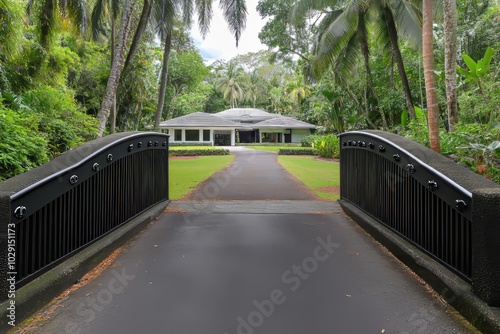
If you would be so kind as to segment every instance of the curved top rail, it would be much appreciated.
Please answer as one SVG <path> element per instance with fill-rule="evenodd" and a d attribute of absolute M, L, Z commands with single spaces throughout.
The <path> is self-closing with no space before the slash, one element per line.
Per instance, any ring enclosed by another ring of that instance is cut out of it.
<path fill-rule="evenodd" d="M 13 200 L 17 199 L 39 187 L 56 180 L 63 182 L 64 176 L 68 174 L 73 170 L 81 168 L 86 165 L 90 164 L 90 166 L 78 181 L 81 181 L 103 166 L 127 155 L 134 153 L 139 150 L 150 149 L 166 149 L 168 145 L 168 139 L 169 135 L 155 132 L 124 132 L 103 137 L 89 142 L 65 153 L 43 165 L 27 172 L 16 176 L 0 183 L 0 191 L 9 196 Z M 104 158 L 100 157 L 106 153 L 111 151 Z M 74 182 L 75 178 L 72 179 L 67 182 Z"/>
<path fill-rule="evenodd" d="M 352 131 L 343 133 L 338 136 L 342 138 L 353 135 L 364 135 L 384 142 L 405 153 L 415 161 L 419 161 L 424 166 L 431 169 L 435 172 L 454 183 L 468 193 L 475 189 L 492 188 L 500 188 L 500 185 L 479 175 L 439 153 L 435 152 L 424 146 L 399 135 L 378 130 L 365 130 L 361 131 Z"/>
<path fill-rule="evenodd" d="M 472 203 L 472 193 L 475 189 L 492 188 L 500 188 L 499 185 L 477 174 L 424 146 L 398 135 L 377 130 L 347 132 L 339 135 L 341 143 L 341 150 L 348 149 L 359 149 L 366 150 L 383 157 L 397 165 L 404 170 L 415 179 L 464 215 L 470 219 Z"/>

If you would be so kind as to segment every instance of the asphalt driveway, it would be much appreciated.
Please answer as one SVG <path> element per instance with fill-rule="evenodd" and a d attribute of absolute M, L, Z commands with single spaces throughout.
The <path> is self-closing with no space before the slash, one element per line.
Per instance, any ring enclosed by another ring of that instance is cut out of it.
<path fill-rule="evenodd" d="M 336 202 L 320 201 L 309 191 L 276 163 L 276 154 L 241 149 L 231 167 L 212 177 L 199 187 L 189 200 L 172 202 L 164 214 L 125 246 L 113 263 L 90 283 L 64 297 L 45 322 L 31 328 L 32 333 L 94 333 L 245 334 L 315 334 L 402 333 L 471 333 L 467 323 L 431 293 L 419 279 L 346 216 Z"/>

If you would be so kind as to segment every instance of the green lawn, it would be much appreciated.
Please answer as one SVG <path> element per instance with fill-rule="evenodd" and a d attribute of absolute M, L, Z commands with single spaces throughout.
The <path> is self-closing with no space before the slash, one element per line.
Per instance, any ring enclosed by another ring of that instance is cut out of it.
<path fill-rule="evenodd" d="M 340 198 L 340 196 L 331 194 L 331 190 L 339 188 L 340 184 L 339 163 L 316 159 L 315 157 L 303 156 L 278 156 L 278 160 L 283 167 L 285 168 L 298 179 L 315 192 L 320 198 L 332 200 L 336 200 Z M 329 192 L 324 190 L 330 190 Z"/>
<path fill-rule="evenodd" d="M 268 151 L 277 153 L 281 147 L 279 146 L 253 146 L 249 145 L 247 146 L 243 146 L 246 147 L 257 150 Z"/>
<path fill-rule="evenodd" d="M 201 182 L 208 178 L 212 174 L 229 165 L 234 160 L 234 155 L 228 155 L 224 156 L 209 156 L 195 157 L 188 159 L 170 159 L 170 173 L 169 177 L 170 199 L 173 200 L 179 199 L 185 196 Z M 339 164 L 334 162 L 319 160 L 311 156 L 278 156 L 278 161 L 292 174 L 307 186 L 313 190 L 320 198 L 331 200 L 339 199 L 339 195 L 332 195 L 331 190 L 339 186 Z"/>
<path fill-rule="evenodd" d="M 268 151 L 278 153 L 278 152 L 280 148 L 287 149 L 299 149 L 303 148 L 298 145 L 296 146 L 289 146 L 291 145 L 285 146 L 281 145 L 283 146 L 278 145 L 274 146 L 275 145 L 254 145 L 256 146 L 250 145 L 246 145 L 242 147 L 246 147 L 257 150 Z"/>
<path fill-rule="evenodd" d="M 186 195 L 201 182 L 208 178 L 208 177 L 231 163 L 234 159 L 234 155 L 227 155 L 223 156 L 208 156 L 196 157 L 189 159 L 170 159 L 169 164 L 170 173 L 169 176 L 169 196 L 171 200 L 180 199 Z"/>

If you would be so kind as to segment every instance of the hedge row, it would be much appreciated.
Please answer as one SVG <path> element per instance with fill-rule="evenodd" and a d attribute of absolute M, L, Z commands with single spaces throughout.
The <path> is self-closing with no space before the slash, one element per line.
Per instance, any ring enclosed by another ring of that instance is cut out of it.
<path fill-rule="evenodd" d="M 317 151 L 315 149 L 311 148 L 280 148 L 278 152 L 278 155 L 317 155 Z"/>
<path fill-rule="evenodd" d="M 299 147 L 302 145 L 299 143 L 273 143 L 268 142 L 264 143 L 237 143 L 234 145 L 239 146 L 271 146 L 290 147 Z"/>
<path fill-rule="evenodd" d="M 185 149 L 173 150 L 169 150 L 169 156 L 203 156 L 224 155 L 228 155 L 230 154 L 229 150 L 225 149 L 218 148 L 216 149 L 197 149 L 191 150 Z"/>
<path fill-rule="evenodd" d="M 212 146 L 212 143 L 210 142 L 169 142 L 169 146 L 206 146 Z"/>

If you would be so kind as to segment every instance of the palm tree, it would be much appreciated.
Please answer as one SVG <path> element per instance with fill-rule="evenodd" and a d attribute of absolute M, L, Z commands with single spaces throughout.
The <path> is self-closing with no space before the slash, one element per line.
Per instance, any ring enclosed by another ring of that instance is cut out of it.
<path fill-rule="evenodd" d="M 159 129 L 160 124 L 163 111 L 168 75 L 168 66 L 172 40 L 172 32 L 175 13 L 175 5 L 173 1 L 167 0 L 165 1 L 157 1 L 155 4 L 155 8 L 154 15 L 156 22 L 155 28 L 163 44 L 163 58 L 160 76 L 160 84 L 158 92 L 158 99 L 154 122 L 154 129 Z"/>
<path fill-rule="evenodd" d="M 270 105 L 274 113 L 281 114 L 282 114 L 284 110 L 283 101 L 283 96 L 285 95 L 282 88 L 280 87 L 274 87 L 270 89 L 269 94 Z"/>
<path fill-rule="evenodd" d="M 116 25 L 116 21 L 119 14 L 119 6 L 120 8 L 119 0 L 97 0 L 94 5 L 91 17 L 92 35 L 94 40 L 97 40 L 100 34 L 105 32 L 106 29 L 104 28 L 105 22 L 110 21 L 110 36 L 109 38 L 111 59 L 110 64 L 111 67 L 114 59 L 115 49 Z M 116 93 L 115 95 L 110 110 L 110 116 L 111 120 L 110 125 L 110 133 L 115 133 L 116 127 L 117 110 L 116 107 Z"/>
<path fill-rule="evenodd" d="M 423 0 L 423 6 L 422 45 L 424 72 L 427 101 L 428 119 L 428 123 L 430 144 L 430 148 L 436 152 L 440 152 L 439 129 L 439 113 L 437 95 L 434 78 L 433 29 L 433 17 L 432 0 Z"/>
<path fill-rule="evenodd" d="M 252 73 L 245 75 L 243 84 L 245 92 L 245 96 L 246 100 L 251 102 L 254 108 L 256 107 L 256 102 L 261 99 L 264 94 L 265 90 L 265 83 L 261 77 L 255 69 Z"/>
<path fill-rule="evenodd" d="M 237 107 L 237 101 L 242 99 L 244 95 L 241 82 L 244 71 L 242 67 L 238 65 L 234 62 L 229 62 L 222 76 L 216 80 L 216 89 L 223 94 L 224 98 L 229 100 L 230 108 L 234 108 Z"/>
<path fill-rule="evenodd" d="M 168 66 L 169 56 L 171 49 L 173 20 L 175 19 L 173 10 L 176 6 L 181 8 L 182 19 L 185 26 L 190 27 L 192 23 L 192 15 L 196 11 L 198 18 L 198 25 L 203 37 L 208 32 L 212 17 L 212 0 L 198 0 L 194 3 L 193 0 L 179 0 L 179 3 L 174 0 L 155 0 L 158 2 L 156 15 L 157 19 L 157 31 L 161 31 L 162 39 L 164 48 L 163 55 L 162 68 L 160 76 L 159 96 L 155 118 L 155 129 L 159 127 L 164 106 L 164 97 L 166 90 L 168 75 Z M 245 0 L 221 0 L 219 4 L 222 10 L 230 31 L 234 34 L 237 46 L 242 32 L 245 27 L 247 11 Z"/>
<path fill-rule="evenodd" d="M 171 32 L 174 17 L 175 9 L 180 8 L 185 26 L 190 26 L 192 21 L 192 16 L 196 10 L 198 17 L 198 23 L 203 34 L 207 34 L 212 16 L 212 0 L 182 0 L 178 1 L 172 0 L 155 0 L 154 6 L 160 11 L 160 19 L 157 28 L 163 30 L 162 40 L 164 47 L 164 51 L 162 65 L 162 72 L 159 90 L 159 99 L 155 119 L 155 123 L 161 119 L 164 101 L 164 95 L 168 73 L 168 58 L 170 51 L 171 36 L 169 41 L 168 37 Z M 122 71 L 126 52 L 126 41 L 130 33 L 130 23 L 132 16 L 132 10 L 136 0 L 124 0 L 120 30 L 119 29 L 117 47 L 113 59 L 113 63 L 104 98 L 99 112 L 97 117 L 99 122 L 99 129 L 98 134 L 102 136 L 111 108 Z M 230 30 L 234 34 L 237 46 L 242 32 L 245 27 L 247 10 L 246 5 L 244 0 L 221 0 L 219 3 Z M 147 12 L 143 9 L 143 15 Z"/>
<path fill-rule="evenodd" d="M 21 8 L 15 2 L 15 0 L 0 0 L 0 22 L 2 22 L 0 25 L 0 61 L 8 58 L 15 54 L 20 44 L 19 41 L 22 36 L 22 31 Z"/>
<path fill-rule="evenodd" d="M 123 71 L 126 71 L 133 59 L 137 51 L 143 35 L 146 30 L 151 14 L 153 6 L 153 0 L 144 0 L 144 2 L 141 15 L 132 41 L 130 47 L 124 66 Z"/>
<path fill-rule="evenodd" d="M 312 65 L 316 72 L 324 71 L 329 64 L 333 64 L 337 77 L 342 80 L 348 80 L 356 66 L 358 54 L 362 53 L 367 77 L 367 101 L 372 93 L 371 89 L 372 83 L 371 72 L 369 64 L 368 27 L 369 22 L 374 22 L 378 38 L 396 61 L 406 97 L 407 107 L 411 117 L 415 117 L 413 102 L 410 89 L 398 43 L 398 34 L 403 34 L 420 45 L 421 32 L 418 9 L 416 5 L 404 0 L 391 1 L 383 0 L 323 0 L 319 1 L 301 0 L 294 10 L 295 15 L 302 15 L 312 10 L 327 11 L 319 27 Z M 386 124 L 385 117 L 381 112 L 382 121 Z"/>
<path fill-rule="evenodd" d="M 457 5 L 456 0 L 443 0 L 444 10 L 444 29 L 445 51 L 445 71 L 446 91 L 448 116 L 449 130 L 451 133 L 454 129 L 454 125 L 458 122 L 457 88 L 456 69 L 457 32 Z"/>
<path fill-rule="evenodd" d="M 369 3 L 362 1 L 337 1 L 337 4 L 345 7 L 330 12 L 326 14 L 320 23 L 318 35 L 316 39 L 314 50 L 315 56 L 312 61 L 312 67 L 316 74 L 324 72 L 329 64 L 333 64 L 334 71 L 336 74 L 336 78 L 343 86 L 347 86 L 347 82 L 355 70 L 359 53 L 361 53 L 363 57 L 366 76 L 365 99 L 368 104 L 364 110 L 367 121 L 369 118 L 369 112 L 377 108 L 372 102 L 374 98 L 372 75 L 369 60 L 370 54 L 368 44 Z M 383 129 L 387 128 L 387 120 L 384 112 L 378 108 L 381 117 Z"/>
<path fill-rule="evenodd" d="M 124 0 L 120 27 L 118 34 L 118 38 L 112 62 L 110 73 L 108 80 L 104 97 L 99 111 L 97 117 L 99 123 L 98 128 L 98 137 L 102 136 L 113 105 L 116 97 L 116 92 L 122 72 L 123 65 L 125 60 L 126 48 L 126 43 L 130 33 L 133 10 L 136 0 Z"/>
<path fill-rule="evenodd" d="M 296 102 L 296 109 L 299 114 L 301 110 L 302 99 L 310 95 L 311 89 L 310 91 L 310 86 L 306 84 L 303 75 L 295 75 L 294 80 L 289 81 L 287 85 L 288 95 L 291 100 Z"/>
<path fill-rule="evenodd" d="M 79 32 L 86 33 L 88 28 L 88 20 L 86 0 L 28 0 L 27 7 L 28 16 L 32 15 L 35 10 L 37 13 L 37 23 L 39 27 L 39 36 L 41 45 L 47 49 L 50 49 L 50 41 L 58 22 L 58 18 L 61 16 L 68 19 Z"/>
<path fill-rule="evenodd" d="M 417 4 L 413 4 L 412 1 L 399 0 L 397 1 L 377 0 L 372 3 L 381 15 L 378 16 L 379 38 L 383 41 L 388 39 L 390 47 L 392 52 L 392 56 L 396 62 L 399 74 L 405 94 L 406 102 L 410 118 L 416 119 L 412 95 L 399 46 L 398 37 L 400 33 L 405 36 L 416 45 L 420 45 L 421 37 L 420 15 Z"/>

